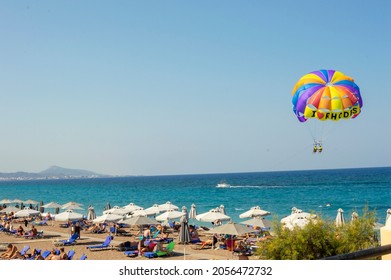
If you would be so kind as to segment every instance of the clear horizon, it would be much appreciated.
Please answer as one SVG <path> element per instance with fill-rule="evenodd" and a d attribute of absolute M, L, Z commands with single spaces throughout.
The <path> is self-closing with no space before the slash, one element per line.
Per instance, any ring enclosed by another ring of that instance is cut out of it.
<path fill-rule="evenodd" d="M 263 171 L 258 171 L 226 172 L 221 172 L 217 173 L 213 172 L 205 173 L 192 173 L 170 174 L 150 174 L 146 175 L 142 174 L 121 174 L 123 175 L 116 174 L 100 173 L 93 171 L 95 170 L 82 169 L 70 168 L 66 167 L 54 166 L 57 167 L 63 168 L 65 169 L 82 171 L 93 172 L 99 175 L 117 177 L 136 177 L 141 176 L 145 177 L 152 176 L 150 177 L 161 176 L 182 176 L 203 175 L 234 174 L 257 173 L 280 172 L 285 172 L 318 171 L 336 170 L 351 169 L 359 169 L 382 168 L 391 168 L 391 166 L 384 166 L 362 167 L 355 167 L 337 168 L 313 169 L 299 169 L 285 170 Z M 4 172 L 0 171 L 0 173 L 7 174 L 11 173 L 24 172 L 28 173 L 37 174 L 50 168 L 50 167 L 43 170 L 37 172 L 33 172 L 22 170 L 15 171 L 11 172 Z"/>
<path fill-rule="evenodd" d="M 391 60 L 391 2 L 384 0 L 360 3 L 334 0 L 325 3 L 281 1 L 275 2 L 253 1 L 227 1 L 221 2 L 199 1 L 117 1 L 113 2 L 85 0 L 81 1 L 3 1 L 0 5 L 1 46 L 0 90 L 2 98 L 1 118 L 2 136 L 0 171 L 5 172 L 20 170 L 37 173 L 52 165 L 123 176 L 229 173 L 355 168 L 391 166 L 391 152 L 387 149 L 391 139 L 388 106 L 391 102 L 391 88 L 388 77 Z M 313 142 L 309 125 L 298 122 L 293 112 L 291 91 L 301 76 L 318 69 L 335 69 L 353 78 L 360 88 L 364 105 L 357 119 L 324 124 L 332 127 L 324 138 L 322 154 L 311 154 Z"/>

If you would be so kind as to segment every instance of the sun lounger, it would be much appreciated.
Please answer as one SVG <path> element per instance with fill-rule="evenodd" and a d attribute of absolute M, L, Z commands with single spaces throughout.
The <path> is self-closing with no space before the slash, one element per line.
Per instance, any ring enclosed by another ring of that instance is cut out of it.
<path fill-rule="evenodd" d="M 21 256 L 24 256 L 30 248 L 30 246 L 29 245 L 25 245 L 21 251 L 20 252 Z"/>
<path fill-rule="evenodd" d="M 6 228 L 5 232 L 10 235 L 16 235 L 17 234 L 17 230 L 7 230 Z"/>
<path fill-rule="evenodd" d="M 100 245 L 95 245 L 85 247 L 88 249 L 105 249 L 109 247 L 112 239 L 114 238 L 110 235 L 106 238 L 106 240 Z"/>
<path fill-rule="evenodd" d="M 73 250 L 69 250 L 67 256 L 68 256 L 68 260 L 72 260 L 75 254 L 75 251 Z"/>
<path fill-rule="evenodd" d="M 157 254 L 158 253 L 152 252 L 145 252 L 144 255 L 144 257 L 149 258 L 153 258 L 158 257 Z"/>
<path fill-rule="evenodd" d="M 128 250 L 130 251 L 125 251 L 124 254 L 129 257 L 134 257 L 138 256 L 139 251 L 137 250 Z"/>
<path fill-rule="evenodd" d="M 80 236 L 76 233 L 75 233 L 67 240 L 58 240 L 54 242 L 54 245 L 57 246 L 63 246 L 72 245 L 76 243 L 76 239 Z"/>
<path fill-rule="evenodd" d="M 173 250 L 175 246 L 175 242 L 170 242 L 163 250 L 159 250 L 155 252 L 146 252 L 144 253 L 144 257 L 151 258 L 166 256 L 171 256 L 174 254 Z"/>
<path fill-rule="evenodd" d="M 138 249 L 138 246 L 130 246 L 126 247 L 115 247 L 116 250 L 121 251 L 125 251 L 123 252 L 129 251 L 133 251 Z"/>
<path fill-rule="evenodd" d="M 51 251 L 49 250 L 47 250 L 45 251 L 40 255 L 45 259 L 50 255 Z"/>
<path fill-rule="evenodd" d="M 49 225 L 47 224 L 48 218 L 43 219 L 45 220 L 39 222 L 35 221 L 33 223 L 34 225 L 38 225 L 42 226 L 45 225 Z"/>
<path fill-rule="evenodd" d="M 173 242 L 168 243 L 165 249 L 160 251 L 156 251 L 156 255 L 159 257 L 164 256 L 172 256 L 174 254 L 173 250 L 175 246 L 175 242 L 171 241 Z"/>
<path fill-rule="evenodd" d="M 80 260 L 86 260 L 87 259 L 87 255 L 86 254 L 82 254 L 82 257 L 81 255 Z"/>

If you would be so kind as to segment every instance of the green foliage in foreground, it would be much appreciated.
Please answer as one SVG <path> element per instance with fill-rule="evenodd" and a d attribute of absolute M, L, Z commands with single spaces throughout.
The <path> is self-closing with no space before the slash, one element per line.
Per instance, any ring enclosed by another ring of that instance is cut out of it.
<path fill-rule="evenodd" d="M 259 247 L 256 252 L 255 255 L 262 259 L 281 260 L 309 260 L 318 259 L 356 251 L 378 246 L 378 243 L 375 237 L 376 235 L 374 228 L 375 220 L 375 213 L 364 209 L 362 215 L 353 222 L 348 221 L 341 227 L 336 227 L 334 221 L 326 221 L 318 218 L 311 222 L 303 228 L 296 227 L 292 230 L 285 228 L 277 221 L 274 222 L 274 231 L 273 238 L 268 239 L 257 244 Z"/>

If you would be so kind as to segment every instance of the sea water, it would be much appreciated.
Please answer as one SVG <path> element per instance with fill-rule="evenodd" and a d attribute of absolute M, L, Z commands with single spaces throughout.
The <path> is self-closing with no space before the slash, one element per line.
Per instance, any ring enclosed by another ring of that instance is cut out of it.
<path fill-rule="evenodd" d="M 344 209 L 345 219 L 349 220 L 352 212 L 356 211 L 360 215 L 365 207 L 375 212 L 379 223 L 385 224 L 386 210 L 391 208 L 391 167 L 371 168 L 326 170 L 243 173 L 191 175 L 156 176 L 119 177 L 113 178 L 87 179 L 51 180 L 23 181 L 0 181 L 0 200 L 5 198 L 26 200 L 31 199 L 45 203 L 53 201 L 62 204 L 73 201 L 83 204 L 84 210 L 75 211 L 86 215 L 88 206 L 94 206 L 97 215 L 101 215 L 106 205 L 122 207 L 130 203 L 146 208 L 150 207 L 154 204 L 162 204 L 168 201 L 178 206 L 180 211 L 183 206 L 190 210 L 191 205 L 195 203 L 198 214 L 205 212 L 223 205 L 227 215 L 235 222 L 244 221 L 238 216 L 254 206 L 259 206 L 263 209 L 271 212 L 269 219 L 282 218 L 290 214 L 293 206 L 307 212 L 313 212 L 326 219 L 335 219 L 339 208 Z M 230 186 L 226 188 L 216 188 L 217 184 L 222 181 L 227 182 Z"/>

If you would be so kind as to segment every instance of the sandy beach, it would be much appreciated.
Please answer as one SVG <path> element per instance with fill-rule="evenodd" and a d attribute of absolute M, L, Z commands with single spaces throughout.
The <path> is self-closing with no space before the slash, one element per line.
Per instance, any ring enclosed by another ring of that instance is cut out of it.
<path fill-rule="evenodd" d="M 177 260 L 238 260 L 239 256 L 235 255 L 230 251 L 222 249 L 197 249 L 198 246 L 191 244 L 179 244 L 178 236 L 178 232 L 172 232 L 169 237 L 173 238 L 175 243 L 174 256 L 167 256 L 149 259 L 145 257 L 129 257 L 115 247 L 121 243 L 127 241 L 135 242 L 137 237 L 137 230 L 132 228 L 125 228 L 133 235 L 129 236 L 114 235 L 109 248 L 100 250 L 92 250 L 85 248 L 88 246 L 102 244 L 109 234 L 108 230 L 104 233 L 97 234 L 95 233 L 88 233 L 83 230 L 81 232 L 81 238 L 77 240 L 76 244 L 67 246 L 63 246 L 66 252 L 71 249 L 76 251 L 73 260 L 79 260 L 83 253 L 87 255 L 87 260 Z M 38 231 L 43 230 L 45 236 L 41 239 L 28 239 L 7 234 L 4 232 L 0 232 L 0 246 L 4 248 L 7 244 L 11 243 L 15 245 L 19 251 L 26 245 L 30 245 L 30 254 L 35 248 L 43 250 L 49 250 L 55 247 L 55 241 L 58 240 L 68 239 L 70 236 L 70 229 L 60 227 L 60 223 L 56 222 L 49 222 L 49 225 L 42 226 L 38 225 L 36 227 Z M 208 236 L 204 231 L 198 231 L 201 241 L 207 240 Z M 248 259 L 255 259 L 251 255 Z"/>

